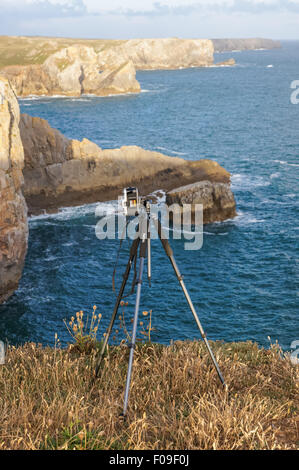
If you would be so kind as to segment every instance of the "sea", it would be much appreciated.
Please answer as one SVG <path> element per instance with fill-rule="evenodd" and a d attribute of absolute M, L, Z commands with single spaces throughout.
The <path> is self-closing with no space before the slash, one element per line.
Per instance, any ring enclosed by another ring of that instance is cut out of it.
<path fill-rule="evenodd" d="M 176 261 L 208 339 L 228 342 L 249 340 L 267 348 L 277 342 L 283 350 L 290 350 L 299 338 L 298 303 L 298 227 L 299 133 L 299 104 L 294 104 L 294 81 L 299 80 L 299 42 L 282 42 L 282 48 L 273 50 L 237 51 L 215 54 L 216 63 L 232 57 L 236 60 L 236 67 L 191 68 L 176 70 L 138 71 L 137 76 L 142 88 L 142 93 L 107 97 L 83 96 L 79 98 L 49 97 L 31 97 L 19 100 L 21 112 L 43 118 L 69 138 L 78 139 L 88 138 L 103 148 L 118 148 L 125 145 L 136 145 L 172 156 L 192 160 L 206 158 L 216 161 L 231 173 L 231 182 L 237 205 L 237 216 L 233 219 L 204 226 L 202 249 L 195 251 L 184 250 L 184 240 L 170 240 Z M 83 311 L 85 320 L 91 316 L 94 304 L 102 316 L 98 333 L 99 340 L 108 326 L 116 298 L 112 286 L 113 271 L 117 260 L 115 283 L 117 292 L 128 259 L 129 241 L 125 240 L 119 249 L 119 240 L 99 240 L 94 232 L 98 219 L 95 213 L 97 204 L 63 208 L 56 214 L 45 214 L 29 218 L 29 244 L 24 271 L 18 289 L 8 301 L 0 306 L 0 339 L 16 346 L 28 341 L 53 346 L 56 340 L 64 348 L 72 339 L 65 325 L 79 311 Z M 178 340 L 193 340 L 201 337 L 168 259 L 158 240 L 152 240 L 152 284 L 148 285 L 145 270 L 141 293 L 140 322 L 148 321 L 143 312 L 151 312 L 151 341 L 166 344 Z M 131 277 L 123 309 L 129 334 L 135 305 L 135 294 L 131 292 Z M 101 205 L 112 212 L 115 200 Z M 116 329 L 120 326 L 117 318 Z"/>

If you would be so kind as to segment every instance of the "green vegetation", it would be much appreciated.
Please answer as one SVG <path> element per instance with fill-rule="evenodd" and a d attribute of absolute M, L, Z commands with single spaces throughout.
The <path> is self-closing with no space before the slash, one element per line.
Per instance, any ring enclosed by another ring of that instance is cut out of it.
<path fill-rule="evenodd" d="M 72 45 L 79 44 L 94 48 L 96 52 L 121 44 L 124 41 L 118 40 L 90 39 L 56 38 L 42 37 L 0 36 L 0 69 L 6 66 L 13 65 L 25 65 L 42 64 L 48 57 L 61 49 Z"/>

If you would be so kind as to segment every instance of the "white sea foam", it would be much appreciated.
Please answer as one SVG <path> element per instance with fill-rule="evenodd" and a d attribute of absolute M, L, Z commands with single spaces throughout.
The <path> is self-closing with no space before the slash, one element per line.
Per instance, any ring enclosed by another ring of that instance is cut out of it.
<path fill-rule="evenodd" d="M 230 67 L 231 69 L 232 65 L 228 64 L 214 64 L 208 67 L 211 68 L 221 68 Z M 236 63 L 235 65 L 237 65 Z"/>
<path fill-rule="evenodd" d="M 180 152 L 173 150 L 163 147 L 161 147 L 157 146 L 156 148 L 160 150 L 162 150 L 173 154 L 180 155 L 186 155 L 186 153 L 182 152 Z"/>
<path fill-rule="evenodd" d="M 80 96 L 69 96 L 57 94 L 58 95 L 30 95 L 26 97 L 23 97 L 19 98 L 20 103 L 21 102 L 26 101 L 35 101 L 35 100 L 39 101 L 44 102 L 45 99 L 53 100 L 58 99 L 63 99 L 67 101 L 91 101 L 87 98 L 101 98 L 114 97 L 132 95 L 137 95 L 140 93 L 138 92 L 125 92 L 127 93 L 109 94 L 104 96 L 100 96 L 93 94 L 83 94 Z M 151 90 L 146 90 L 143 92 L 148 92 Z"/>
<path fill-rule="evenodd" d="M 265 222 L 265 219 L 257 219 L 253 214 L 245 212 L 245 213 L 238 211 L 238 215 L 233 219 L 230 220 L 235 224 L 239 226 L 245 226 L 253 224 L 257 224 Z"/>
<path fill-rule="evenodd" d="M 26 101 L 31 100 L 29 101 L 33 100 L 37 100 L 42 98 L 40 96 L 30 95 L 31 96 L 20 98 L 17 99 L 20 101 Z"/>
<path fill-rule="evenodd" d="M 274 173 L 270 175 L 270 179 L 280 178 L 278 177 L 280 177 L 280 173 L 279 172 L 275 172 L 277 173 Z"/>
<path fill-rule="evenodd" d="M 151 193 L 151 195 L 156 197 L 157 199 L 157 205 L 162 204 L 166 202 L 166 192 L 164 190 L 160 189 L 161 190 L 157 190 Z M 162 195 L 159 195 L 160 194 Z"/>
<path fill-rule="evenodd" d="M 73 97 L 62 95 L 48 95 L 42 94 L 44 95 L 30 95 L 26 97 L 23 97 L 19 98 L 19 101 L 31 101 L 38 100 L 51 99 L 65 98 L 64 99 L 76 98 L 74 95 Z"/>
<path fill-rule="evenodd" d="M 66 247 L 75 245 L 77 243 L 73 242 L 65 242 L 67 243 L 63 243 L 62 246 L 66 246 Z"/>
<path fill-rule="evenodd" d="M 294 167 L 299 167 L 299 164 L 290 163 L 285 161 L 279 160 L 273 160 L 274 162 L 279 163 L 282 165 L 286 165 Z"/>
<path fill-rule="evenodd" d="M 94 203 L 77 206 L 67 207 L 62 208 L 56 213 L 50 214 L 46 213 L 35 216 L 34 215 L 29 218 L 29 224 L 33 224 L 38 221 L 43 221 L 68 220 L 84 216 L 90 214 L 94 214 L 96 207 L 100 204 L 104 206 L 110 206 L 106 209 L 109 210 L 113 203 L 112 201 L 111 204 L 105 203 Z"/>
<path fill-rule="evenodd" d="M 231 186 L 233 190 L 249 190 L 255 187 L 259 187 L 268 186 L 271 184 L 270 181 L 265 180 L 265 178 L 261 176 L 256 176 L 241 174 L 235 174 L 231 176 Z"/>

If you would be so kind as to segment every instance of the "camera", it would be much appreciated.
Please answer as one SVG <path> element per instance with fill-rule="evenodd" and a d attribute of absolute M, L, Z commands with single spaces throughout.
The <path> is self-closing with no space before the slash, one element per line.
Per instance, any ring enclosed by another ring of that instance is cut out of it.
<path fill-rule="evenodd" d="M 139 190 L 135 187 L 128 187 L 123 190 L 123 194 L 122 205 L 126 216 L 135 216 L 140 210 L 140 199 L 138 191 Z"/>

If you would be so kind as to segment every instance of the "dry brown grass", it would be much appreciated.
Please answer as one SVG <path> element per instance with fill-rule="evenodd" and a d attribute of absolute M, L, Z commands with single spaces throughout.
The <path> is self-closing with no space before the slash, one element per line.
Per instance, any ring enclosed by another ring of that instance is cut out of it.
<path fill-rule="evenodd" d="M 139 345 L 136 350 L 127 422 L 122 422 L 118 416 L 121 411 L 127 366 L 128 350 L 126 346 L 110 347 L 104 363 L 102 378 L 91 384 L 95 363 L 95 353 L 82 355 L 70 347 L 66 350 L 46 348 L 30 343 L 18 348 L 8 347 L 6 365 L 0 367 L 0 449 L 230 449 L 298 449 L 298 367 L 282 356 L 278 346 L 272 346 L 268 351 L 250 343 L 212 343 L 215 353 L 228 384 L 229 392 L 225 393 L 211 364 L 202 342 L 176 342 L 171 346 L 149 344 Z"/>

